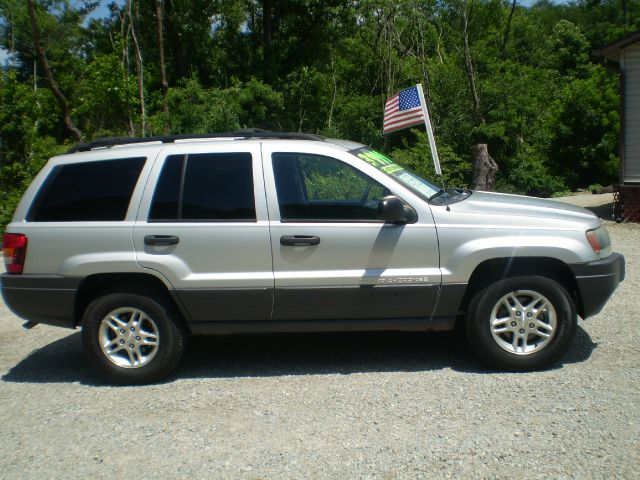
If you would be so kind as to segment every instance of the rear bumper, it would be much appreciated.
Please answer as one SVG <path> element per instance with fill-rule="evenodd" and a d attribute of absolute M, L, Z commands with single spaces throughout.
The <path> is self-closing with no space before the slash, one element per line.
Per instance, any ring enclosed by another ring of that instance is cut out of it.
<path fill-rule="evenodd" d="M 619 284 L 624 280 L 625 274 L 625 261 L 623 255 L 614 253 L 606 259 L 597 261 L 578 264 L 573 264 L 569 265 L 576 279 L 578 289 L 582 303 L 582 310 L 580 314 L 583 318 L 587 318 L 600 312 Z"/>
<path fill-rule="evenodd" d="M 82 278 L 74 277 L 39 275 L 17 275 L 1 274 L 0 279 L 0 289 L 4 302 L 13 313 L 22 318 L 34 322 L 70 328 L 75 328 L 75 303 L 77 291 Z"/>

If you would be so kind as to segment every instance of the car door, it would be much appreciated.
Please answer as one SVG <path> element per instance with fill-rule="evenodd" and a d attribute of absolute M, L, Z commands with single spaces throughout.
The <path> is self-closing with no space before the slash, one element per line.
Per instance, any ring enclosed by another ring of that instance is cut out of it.
<path fill-rule="evenodd" d="M 437 301 L 440 281 L 436 232 L 429 207 L 383 174 L 348 152 L 315 144 L 305 150 L 303 145 L 264 142 L 263 159 L 268 203 L 275 284 L 273 320 L 288 320 L 428 319 Z M 377 201 L 387 194 L 397 194 L 416 210 L 418 219 L 415 223 L 403 225 L 389 224 L 377 219 Z"/>
<path fill-rule="evenodd" d="M 170 282 L 194 322 L 253 320 L 267 320 L 271 315 L 273 292 L 273 278 L 270 243 L 259 143 L 221 142 L 199 146 L 169 146 L 162 151 L 150 175 L 133 233 L 137 261 L 142 266 L 157 272 Z"/>

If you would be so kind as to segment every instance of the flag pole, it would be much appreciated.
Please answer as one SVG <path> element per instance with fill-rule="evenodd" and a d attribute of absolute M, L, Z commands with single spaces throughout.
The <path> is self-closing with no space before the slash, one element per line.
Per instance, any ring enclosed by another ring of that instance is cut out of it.
<path fill-rule="evenodd" d="M 435 173 L 442 176 L 442 172 L 440 167 L 440 163 L 438 153 L 436 147 L 435 140 L 430 117 L 424 96 L 423 89 L 421 83 L 416 85 L 418 91 L 420 102 L 422 109 L 425 121 L 425 125 L 429 142 L 430 147 L 435 170 Z"/>
<path fill-rule="evenodd" d="M 420 83 L 416 85 L 418 92 L 420 101 L 425 121 L 425 125 L 433 160 L 436 175 L 440 175 L 442 185 L 442 189 L 444 193 L 446 210 L 451 211 L 448 202 L 448 195 L 446 192 L 445 180 L 441 170 L 438 153 L 437 152 L 431 121 L 424 95 L 421 83 Z"/>

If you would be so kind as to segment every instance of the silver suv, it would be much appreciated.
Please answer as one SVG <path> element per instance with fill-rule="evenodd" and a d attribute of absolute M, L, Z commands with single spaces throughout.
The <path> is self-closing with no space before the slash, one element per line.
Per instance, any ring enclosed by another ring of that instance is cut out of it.
<path fill-rule="evenodd" d="M 211 136 L 182 136 L 103 140 L 77 146 L 68 154 L 52 158 L 27 189 L 3 238 L 6 273 L 2 275 L 2 296 L 15 314 L 28 320 L 26 327 L 41 323 L 71 328 L 81 326 L 84 347 L 91 363 L 108 380 L 115 383 L 147 383 L 166 377 L 179 361 L 188 334 L 378 330 L 426 331 L 450 329 L 463 320 L 469 341 L 482 360 L 503 371 L 546 368 L 559 360 L 573 340 L 578 315 L 584 318 L 597 314 L 624 277 L 624 257 L 612 252 L 608 234 L 596 215 L 581 208 L 536 198 L 437 187 L 365 145 L 304 134 L 251 131 Z"/>

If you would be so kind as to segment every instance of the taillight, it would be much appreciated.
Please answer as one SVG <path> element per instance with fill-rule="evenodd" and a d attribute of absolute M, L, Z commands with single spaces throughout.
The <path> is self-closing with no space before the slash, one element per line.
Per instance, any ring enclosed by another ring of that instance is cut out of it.
<path fill-rule="evenodd" d="M 23 234 L 5 233 L 3 240 L 3 254 L 6 271 L 11 274 L 22 274 L 26 257 L 26 252 L 28 240 L 27 236 Z"/>

